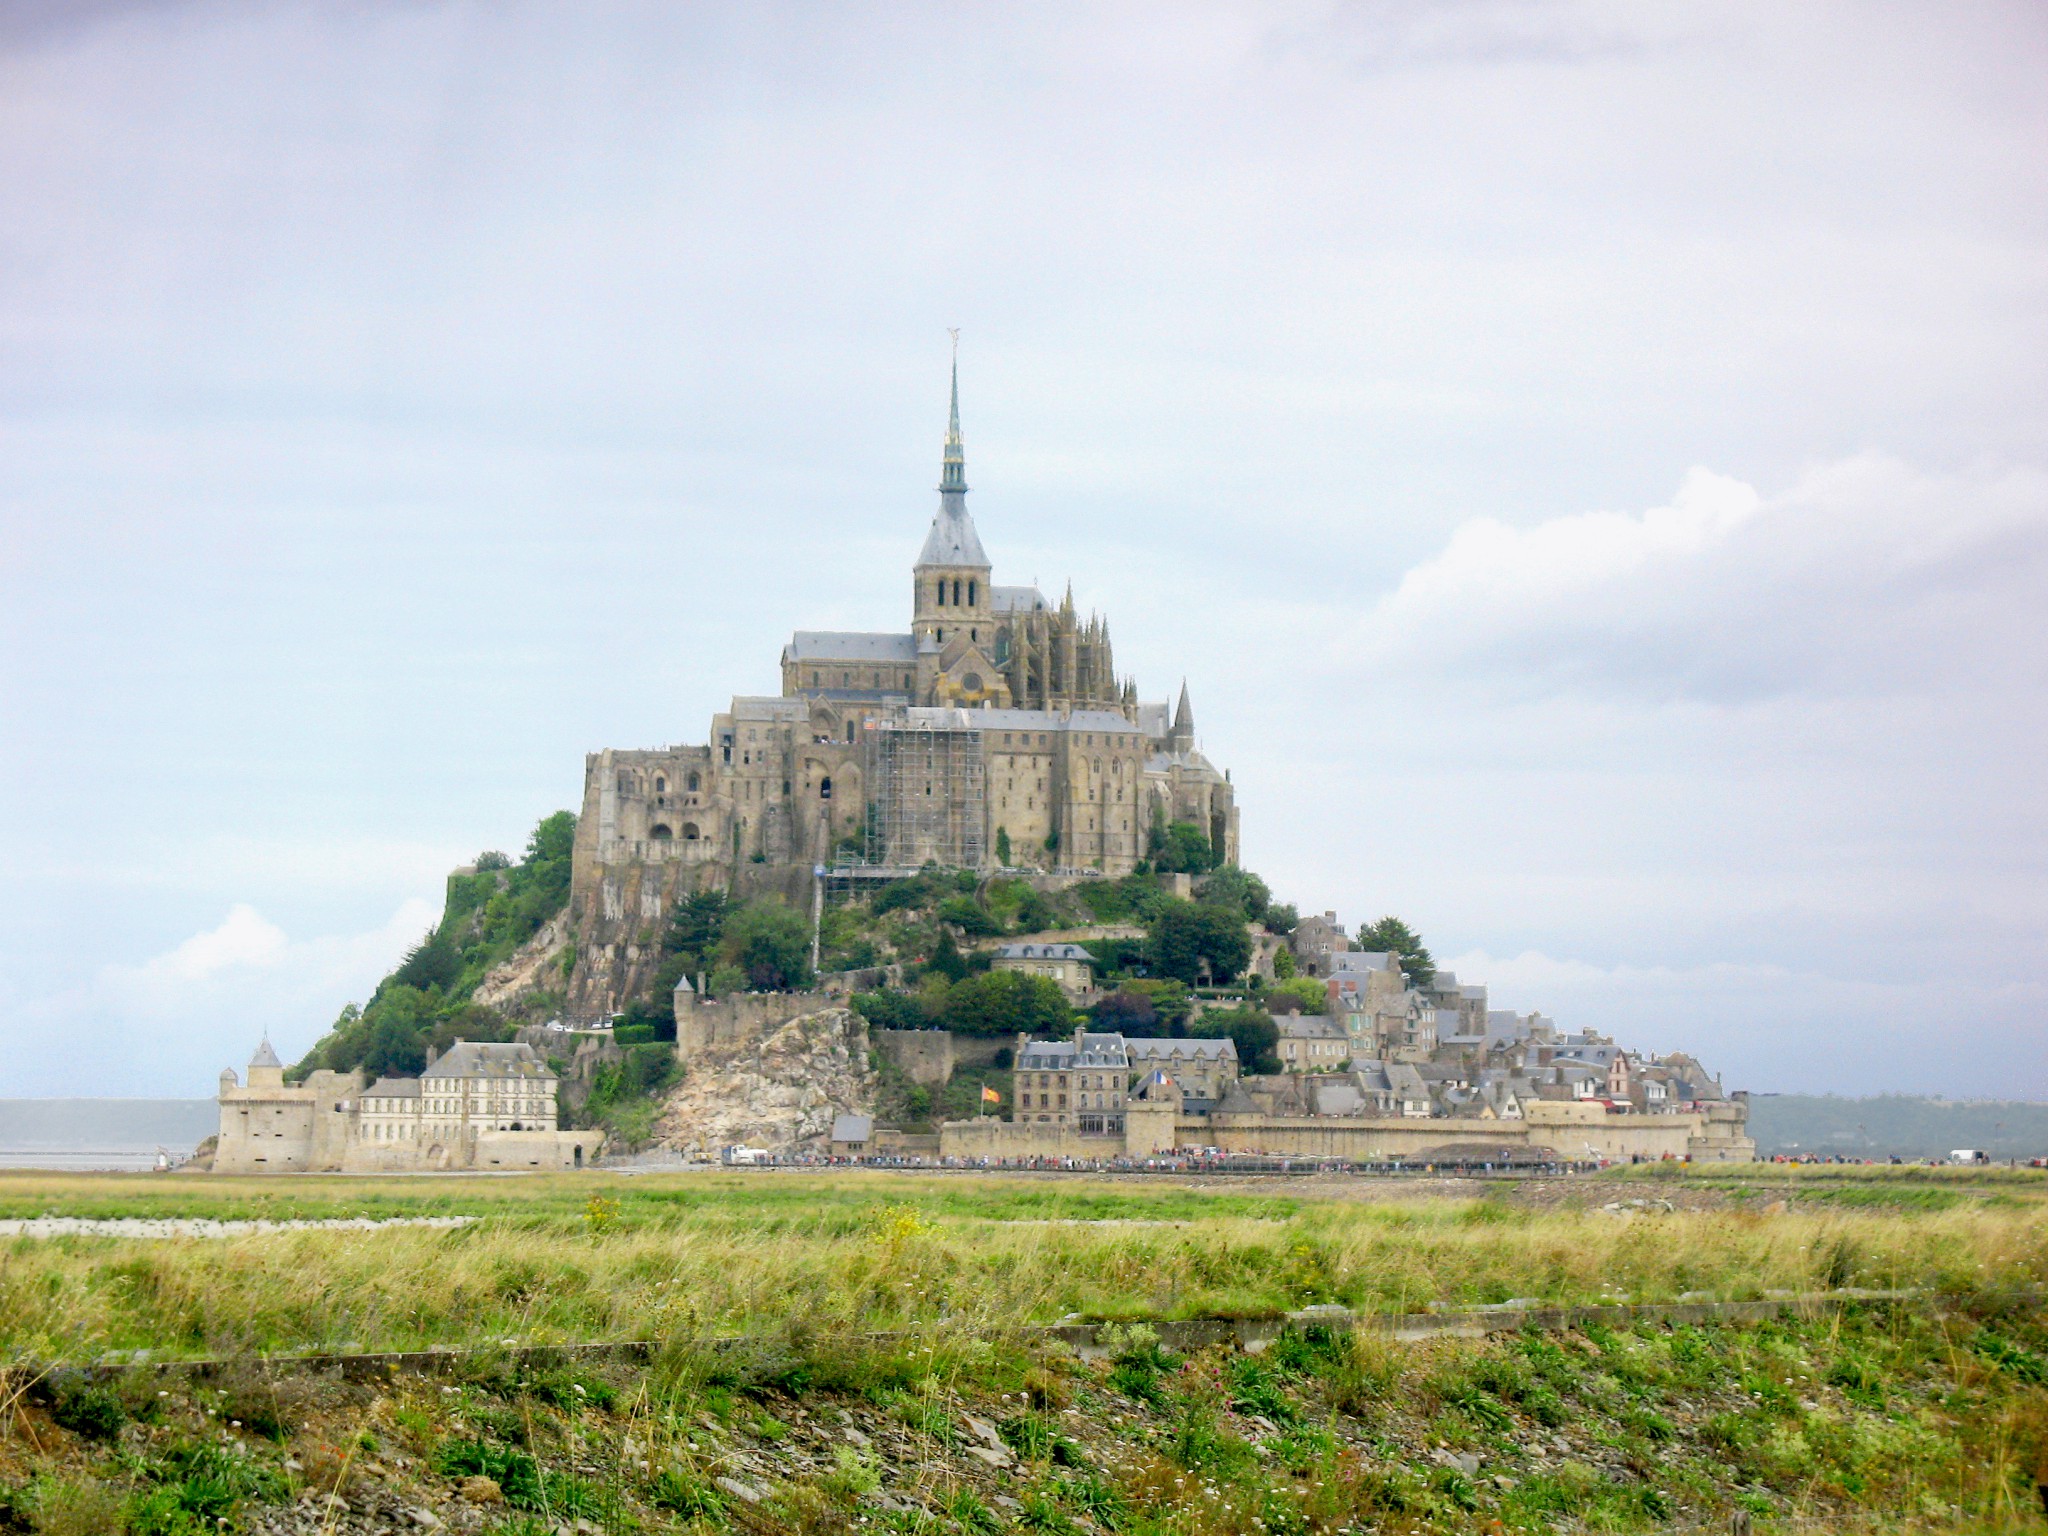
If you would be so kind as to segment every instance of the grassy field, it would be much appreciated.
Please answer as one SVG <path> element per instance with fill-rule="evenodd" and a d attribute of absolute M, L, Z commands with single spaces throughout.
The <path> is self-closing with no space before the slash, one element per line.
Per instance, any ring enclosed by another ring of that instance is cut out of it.
<path fill-rule="evenodd" d="M 2034 1473 L 2048 1455 L 2048 1183 L 1970 1171 L 1771 1169 L 1430 1191 L 1428 1186 L 772 1173 L 421 1180 L 0 1176 L 0 1216 L 476 1216 L 465 1228 L 282 1232 L 225 1239 L 0 1238 L 0 1358 L 12 1365 L 0 1451 L 0 1531 L 294 1531 L 402 1529 L 416 1507 L 457 1528 L 530 1536 L 582 1518 L 597 1530 L 1270 1532 L 1669 1529 L 1752 1514 L 1765 1529 L 2038 1530 Z M 1826 1320 L 1391 1345 L 1370 1335 L 1296 1337 L 1267 1356 L 1165 1354 L 1145 1320 L 1271 1314 L 1321 1302 L 1391 1312 L 1527 1296 L 1555 1303 L 1848 1287 L 1925 1287 L 1924 1303 L 1860 1306 Z M 299 1352 L 432 1346 L 480 1350 L 452 1381 L 351 1387 L 263 1363 Z M 661 1341 L 652 1369 L 523 1376 L 493 1345 L 626 1338 Z M 240 1362 L 209 1386 L 146 1376 L 97 1386 L 61 1367 L 140 1350 Z M 1110 1359 L 1086 1362 L 1015 1337 L 1014 1325 L 1075 1314 L 1124 1321 Z"/>

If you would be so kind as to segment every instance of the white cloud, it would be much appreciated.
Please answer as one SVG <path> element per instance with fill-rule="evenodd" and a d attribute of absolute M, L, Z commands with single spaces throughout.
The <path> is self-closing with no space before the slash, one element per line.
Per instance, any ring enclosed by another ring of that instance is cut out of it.
<path fill-rule="evenodd" d="M 1362 622 L 1351 650 L 1354 662 L 1382 671 L 1413 670 L 1494 691 L 1544 691 L 1739 702 L 1783 695 L 1887 695 L 1931 689 L 2038 686 L 2048 669 L 2037 643 L 2037 606 L 2048 577 L 2048 474 L 2030 466 L 1930 474 L 1874 453 L 1816 467 L 1770 498 L 1734 478 L 1695 468 L 1669 504 L 1640 513 L 1591 512 L 1546 520 L 1524 529 L 1484 517 L 1458 527 L 1441 553 L 1414 567 Z"/>
<path fill-rule="evenodd" d="M 294 939 L 248 904 L 235 904 L 220 923 L 142 962 L 107 964 L 83 987 L 22 1002 L 12 1009 L 5 1092 L 19 1094 L 92 1092 L 113 1095 L 185 1095 L 209 1092 L 219 1068 L 244 1062 L 255 1041 L 267 1033 L 289 1061 L 313 1044 L 345 1001 L 361 999 L 437 919 L 438 909 L 423 898 L 403 901 L 386 921 L 366 931 Z"/>
<path fill-rule="evenodd" d="M 290 945 L 284 933 L 245 904 L 236 905 L 217 929 L 192 936 L 174 949 L 125 974 L 123 979 L 147 994 L 214 979 L 222 970 L 238 967 L 273 965 L 283 960 Z"/>

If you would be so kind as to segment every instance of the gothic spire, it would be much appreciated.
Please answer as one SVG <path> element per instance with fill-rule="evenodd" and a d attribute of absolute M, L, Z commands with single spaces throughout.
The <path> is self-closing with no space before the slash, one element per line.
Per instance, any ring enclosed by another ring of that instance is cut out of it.
<path fill-rule="evenodd" d="M 939 508 L 915 568 L 988 568 L 989 562 L 967 509 L 963 448 L 959 422 L 957 334 L 955 330 L 949 423 L 944 450 Z"/>
<path fill-rule="evenodd" d="M 964 448 L 960 428 L 957 355 L 958 329 L 952 331 L 953 351 L 951 374 L 951 396 L 949 422 L 943 453 L 941 492 L 963 493 L 968 489 L 964 477 Z"/>
<path fill-rule="evenodd" d="M 1176 734 L 1192 735 L 1193 727 L 1193 716 L 1187 683 L 1184 678 L 1173 722 L 1173 729 Z"/>

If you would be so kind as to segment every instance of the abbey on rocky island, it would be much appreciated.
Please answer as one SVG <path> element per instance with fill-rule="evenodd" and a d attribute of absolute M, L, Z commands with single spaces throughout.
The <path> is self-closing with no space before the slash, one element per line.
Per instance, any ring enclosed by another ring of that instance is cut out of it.
<path fill-rule="evenodd" d="M 797 631 L 780 653 L 781 694 L 737 697 L 712 722 L 708 744 L 590 753 L 577 835 L 570 912 L 582 953 L 569 1004 L 573 1012 L 608 1007 L 638 982 L 648 933 L 658 931 L 676 897 L 711 886 L 798 895 L 816 867 L 901 875 L 927 865 L 1119 877 L 1147 856 L 1153 831 L 1181 821 L 1197 827 L 1223 863 L 1238 859 L 1238 813 L 1229 779 L 1198 750 L 1186 682 L 1175 705 L 1140 700 L 1134 680 L 1117 678 L 1107 621 L 1077 616 L 1070 592 L 1054 605 L 1034 586 L 999 585 L 968 509 L 956 360 L 937 511 L 912 572 L 911 625 L 906 632 Z"/>

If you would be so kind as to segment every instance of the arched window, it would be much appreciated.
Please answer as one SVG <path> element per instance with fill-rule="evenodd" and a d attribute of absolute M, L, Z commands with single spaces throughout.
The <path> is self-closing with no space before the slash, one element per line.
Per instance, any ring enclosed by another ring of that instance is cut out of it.
<path fill-rule="evenodd" d="M 971 607 L 975 606 L 977 599 L 977 584 L 975 580 L 969 579 L 968 586 L 967 604 Z"/>
<path fill-rule="evenodd" d="M 941 578 L 936 584 L 936 602 L 938 606 L 944 606 L 946 599 L 946 582 Z"/>
<path fill-rule="evenodd" d="M 668 841 L 672 839 L 673 834 L 671 829 L 665 824 L 657 824 L 651 829 L 650 836 L 655 841 Z"/>
<path fill-rule="evenodd" d="M 693 771 L 687 776 L 687 791 L 694 793 L 699 791 L 701 786 L 700 773 Z"/>
<path fill-rule="evenodd" d="M 952 599 L 955 606 L 959 606 L 961 593 L 961 582 L 956 578 L 952 584 Z"/>
<path fill-rule="evenodd" d="M 819 790 L 819 796 L 821 800 L 831 800 L 833 792 L 832 779 L 828 776 L 820 779 Z"/>
<path fill-rule="evenodd" d="M 701 834 L 698 825 L 693 822 L 686 822 L 682 829 L 682 839 L 686 841 L 695 841 L 700 839 Z"/>
<path fill-rule="evenodd" d="M 657 794 L 665 793 L 667 788 L 665 776 L 657 775 L 654 782 L 654 787 Z"/>

